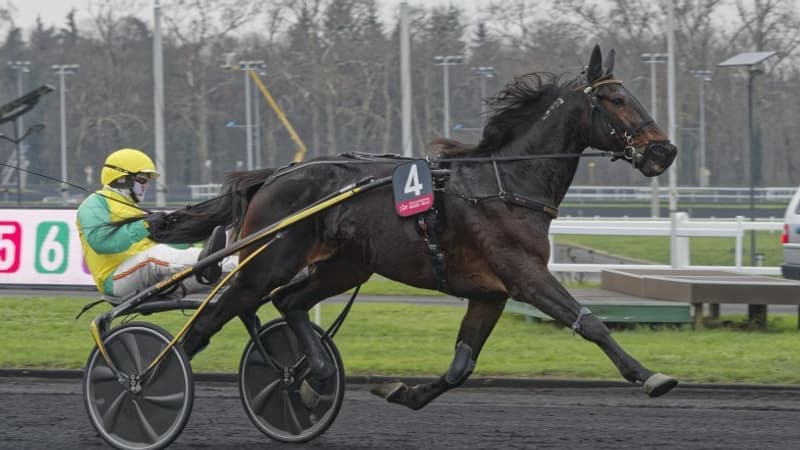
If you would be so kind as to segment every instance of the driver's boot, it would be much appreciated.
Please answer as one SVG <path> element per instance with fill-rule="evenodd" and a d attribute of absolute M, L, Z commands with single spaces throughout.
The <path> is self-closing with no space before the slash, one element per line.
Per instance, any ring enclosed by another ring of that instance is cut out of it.
<path fill-rule="evenodd" d="M 199 261 L 216 252 L 225 248 L 227 238 L 224 226 L 216 226 L 212 232 L 204 247 L 198 256 Z M 203 269 L 196 274 L 197 281 L 203 284 L 209 285 L 214 284 L 218 281 L 222 273 L 221 260 Z"/>

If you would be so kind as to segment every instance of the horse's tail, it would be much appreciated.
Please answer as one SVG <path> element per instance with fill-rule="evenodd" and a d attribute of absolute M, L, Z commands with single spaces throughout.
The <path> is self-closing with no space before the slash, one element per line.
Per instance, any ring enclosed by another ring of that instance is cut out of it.
<path fill-rule="evenodd" d="M 249 201 L 267 178 L 274 173 L 276 169 L 269 168 L 250 171 L 231 172 L 227 175 L 219 196 L 204 202 L 179 209 L 168 214 L 158 223 L 163 225 L 151 230 L 151 238 L 157 242 L 166 243 L 187 243 L 198 242 L 209 237 L 216 226 L 233 226 L 234 230 L 238 231 Z"/>

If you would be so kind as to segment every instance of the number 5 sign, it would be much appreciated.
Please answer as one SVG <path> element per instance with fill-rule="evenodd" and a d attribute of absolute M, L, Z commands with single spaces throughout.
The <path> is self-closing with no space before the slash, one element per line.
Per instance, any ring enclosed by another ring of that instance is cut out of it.
<path fill-rule="evenodd" d="M 430 209 L 433 205 L 433 187 L 431 173 L 426 161 L 424 160 L 416 160 L 401 165 L 395 168 L 393 174 L 393 186 L 395 206 L 396 211 L 400 216 L 405 217 L 421 213 Z"/>
<path fill-rule="evenodd" d="M 19 269 L 20 261 L 20 252 L 21 246 L 20 244 L 22 236 L 20 224 L 16 222 L 8 222 L 0 221 L 0 273 L 14 273 Z"/>

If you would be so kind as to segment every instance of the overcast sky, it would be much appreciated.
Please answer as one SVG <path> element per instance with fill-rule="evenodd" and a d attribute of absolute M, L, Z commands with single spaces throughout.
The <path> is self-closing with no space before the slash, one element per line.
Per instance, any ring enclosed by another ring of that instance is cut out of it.
<path fill-rule="evenodd" d="M 63 24 L 67 13 L 74 7 L 78 12 L 77 17 L 79 21 L 88 17 L 88 5 L 93 2 L 89 0 L 0 0 L 0 4 L 4 3 L 12 5 L 16 11 L 14 17 L 18 25 L 26 29 L 31 27 L 35 22 L 37 15 L 41 17 L 46 24 L 59 25 Z M 477 11 L 477 6 L 481 0 L 406 0 L 412 6 L 433 5 L 441 5 L 456 4 L 470 15 Z M 402 0 L 379 0 L 384 17 L 393 17 Z M 152 4 L 152 0 L 140 0 L 145 5 Z M 161 0 L 163 4 L 167 4 L 170 0 Z M 150 16 L 150 11 L 144 11 Z"/>

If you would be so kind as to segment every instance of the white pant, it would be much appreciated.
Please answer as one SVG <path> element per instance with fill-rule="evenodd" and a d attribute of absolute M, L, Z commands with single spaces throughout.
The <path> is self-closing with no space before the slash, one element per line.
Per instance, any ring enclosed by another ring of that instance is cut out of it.
<path fill-rule="evenodd" d="M 113 292 L 115 296 L 125 296 L 149 287 L 197 262 L 201 248 L 193 247 L 185 249 L 178 249 L 162 243 L 130 257 L 120 264 L 113 274 Z M 207 291 L 213 286 L 203 285 L 192 276 L 181 281 L 187 293 Z M 238 256 L 229 256 L 222 261 L 222 272 L 230 272 L 238 263 Z"/>

